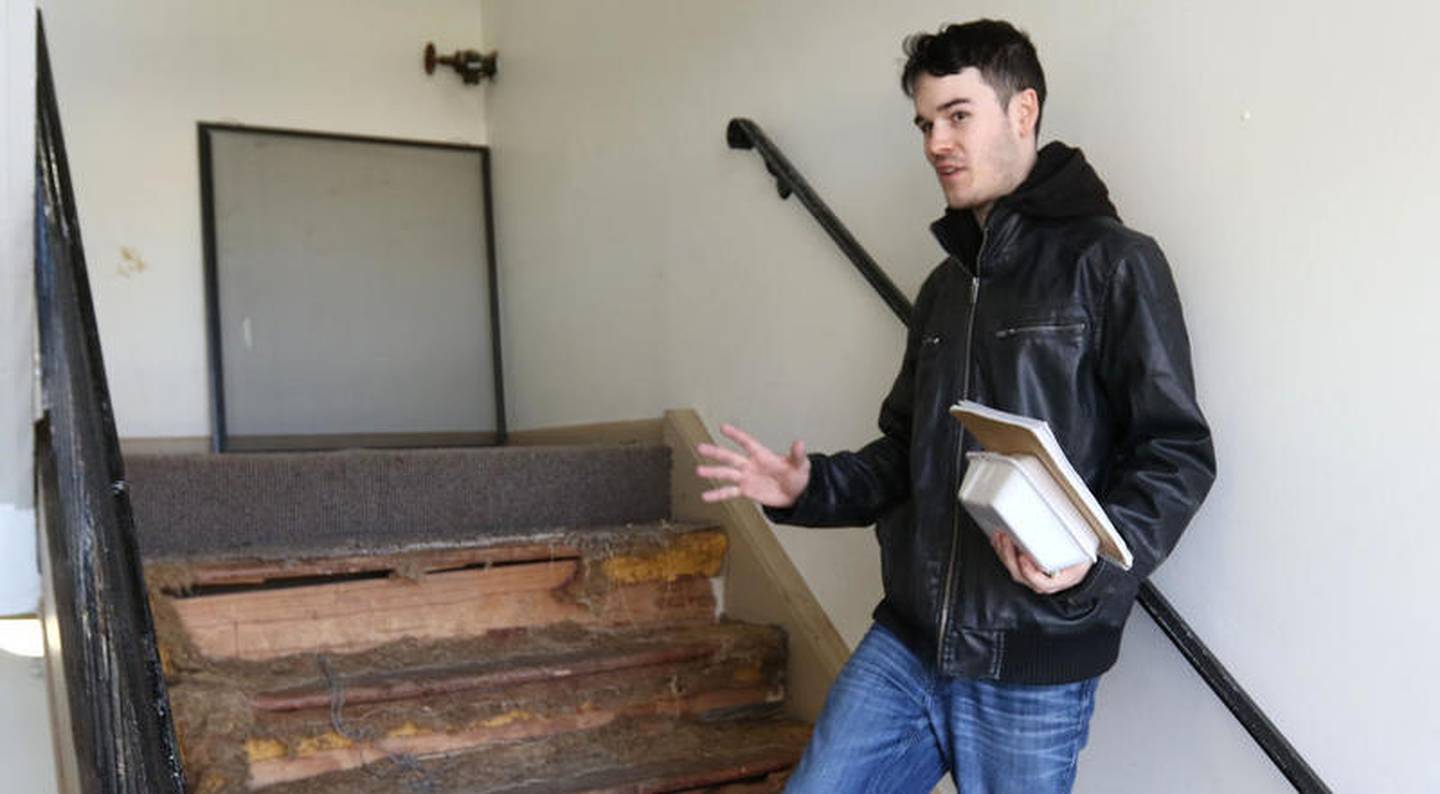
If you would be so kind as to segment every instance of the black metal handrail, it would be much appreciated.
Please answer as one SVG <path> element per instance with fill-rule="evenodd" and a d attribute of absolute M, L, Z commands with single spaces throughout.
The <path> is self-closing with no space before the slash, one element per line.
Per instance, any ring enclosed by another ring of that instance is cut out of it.
<path fill-rule="evenodd" d="M 43 28 L 37 24 L 35 274 L 44 418 L 36 426 L 37 501 L 48 559 L 51 601 L 46 610 L 58 623 L 58 632 L 47 632 L 47 652 L 60 660 L 69 711 L 55 717 L 68 726 L 78 779 L 69 783 L 86 794 L 181 794 L 184 789 L 176 738 L 144 582 L 95 320 L 73 192 Z"/>
<path fill-rule="evenodd" d="M 1301 792 L 1318 794 L 1331 791 L 1299 753 L 1257 705 L 1156 587 L 1148 580 L 1142 583 L 1138 598 L 1139 603 L 1293 786 Z M 901 321 L 908 327 L 913 306 L 873 259 L 813 190 L 805 179 L 753 120 L 736 117 L 727 124 L 726 141 L 734 149 L 755 150 L 777 182 L 777 189 L 782 200 L 794 193 Z"/>

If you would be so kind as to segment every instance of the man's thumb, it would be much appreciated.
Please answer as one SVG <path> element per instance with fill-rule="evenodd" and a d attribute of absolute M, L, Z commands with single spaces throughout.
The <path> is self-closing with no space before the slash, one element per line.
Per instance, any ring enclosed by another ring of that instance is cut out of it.
<path fill-rule="evenodd" d="M 796 466 L 801 466 L 806 462 L 805 447 L 804 442 L 800 440 L 795 440 L 791 446 L 789 456 L 791 462 Z"/>

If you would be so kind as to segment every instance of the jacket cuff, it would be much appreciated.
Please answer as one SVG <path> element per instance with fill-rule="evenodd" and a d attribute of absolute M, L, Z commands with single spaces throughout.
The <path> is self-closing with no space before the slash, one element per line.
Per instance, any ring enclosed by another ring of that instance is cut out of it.
<path fill-rule="evenodd" d="M 1055 593 L 1052 597 L 1073 608 L 1080 608 L 1100 599 L 1117 590 L 1119 585 L 1130 575 L 1123 570 L 1103 557 L 1097 559 L 1081 581 L 1068 589 Z"/>
<path fill-rule="evenodd" d="M 784 508 L 776 508 L 762 505 L 764 514 L 772 523 L 804 526 L 814 521 L 816 511 L 813 504 L 818 490 L 816 486 L 819 468 L 823 463 L 823 456 L 813 453 L 808 456 L 811 463 L 811 476 L 806 488 L 800 494 L 792 506 Z"/>

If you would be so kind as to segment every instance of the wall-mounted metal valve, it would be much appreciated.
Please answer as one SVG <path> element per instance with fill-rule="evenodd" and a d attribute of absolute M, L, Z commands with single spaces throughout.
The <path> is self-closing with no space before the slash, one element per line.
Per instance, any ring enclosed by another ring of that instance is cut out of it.
<path fill-rule="evenodd" d="M 433 75 L 437 64 L 450 66 L 461 75 L 465 84 L 476 85 L 483 79 L 494 79 L 497 71 L 498 52 L 482 53 L 476 50 L 458 50 L 452 55 L 444 56 L 438 55 L 434 43 L 430 42 L 426 46 L 424 52 L 424 66 L 426 73 Z"/>

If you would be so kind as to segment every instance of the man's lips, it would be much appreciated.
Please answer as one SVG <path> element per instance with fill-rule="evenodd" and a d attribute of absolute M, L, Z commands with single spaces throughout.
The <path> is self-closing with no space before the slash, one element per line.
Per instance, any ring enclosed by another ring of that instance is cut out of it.
<path fill-rule="evenodd" d="M 955 177 L 960 174 L 964 170 L 961 166 L 953 164 L 936 164 L 934 167 L 938 177 L 942 180 L 947 180 Z"/>

